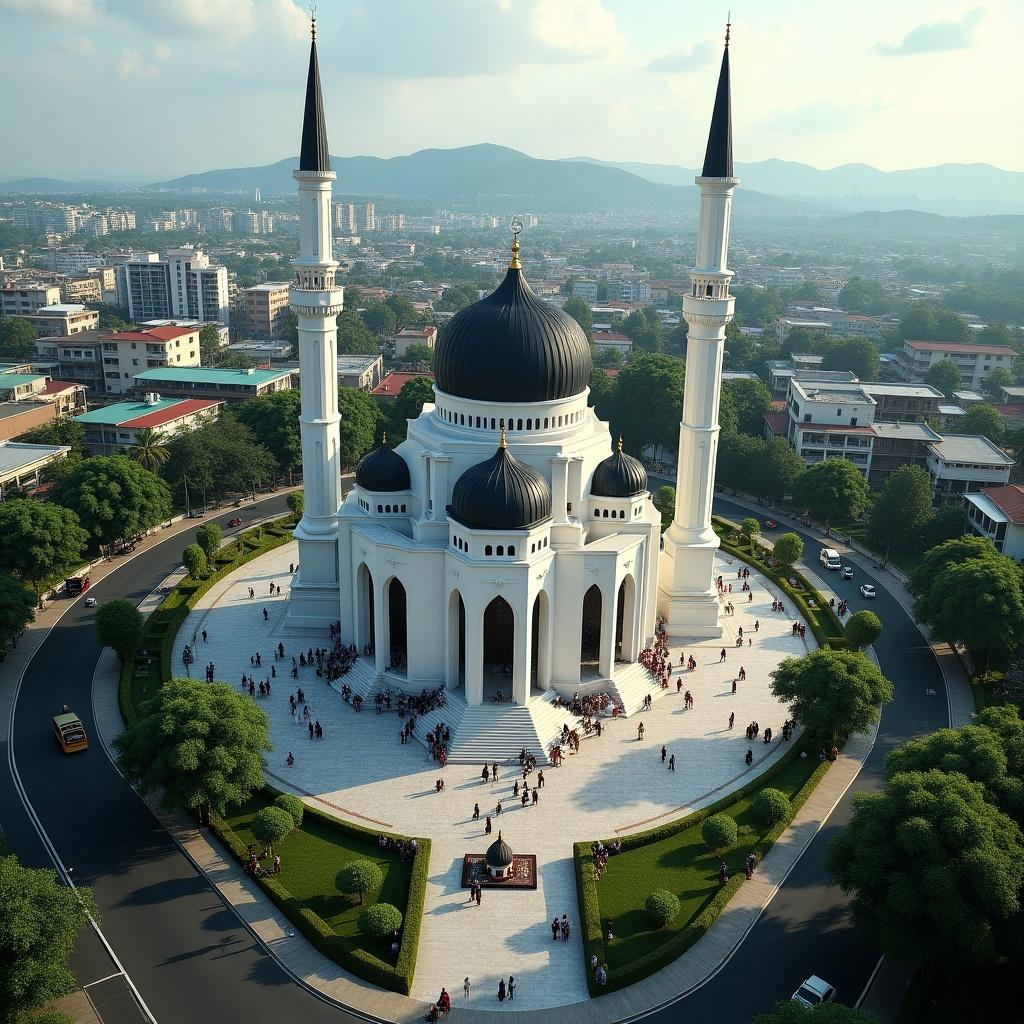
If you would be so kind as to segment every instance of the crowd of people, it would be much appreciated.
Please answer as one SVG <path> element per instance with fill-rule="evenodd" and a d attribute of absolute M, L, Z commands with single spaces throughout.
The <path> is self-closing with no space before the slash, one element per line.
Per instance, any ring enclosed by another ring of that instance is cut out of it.
<path fill-rule="evenodd" d="M 378 837 L 378 847 L 383 850 L 394 850 L 398 852 L 400 861 L 405 862 L 411 862 L 414 858 L 418 848 L 416 838 L 405 839 L 380 833 Z"/>
<path fill-rule="evenodd" d="M 592 858 L 595 871 L 595 876 L 598 883 L 602 879 L 609 857 L 621 852 L 621 841 L 616 839 L 607 844 L 599 840 L 595 841 L 591 845 Z"/>

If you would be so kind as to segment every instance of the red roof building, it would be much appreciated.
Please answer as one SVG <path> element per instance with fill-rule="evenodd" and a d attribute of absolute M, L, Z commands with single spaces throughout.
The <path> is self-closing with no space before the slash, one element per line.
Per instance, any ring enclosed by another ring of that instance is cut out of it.
<path fill-rule="evenodd" d="M 406 383 L 419 378 L 426 377 L 433 380 L 433 373 L 427 372 L 390 372 L 383 379 L 370 393 L 375 397 L 387 399 L 396 398 Z"/>

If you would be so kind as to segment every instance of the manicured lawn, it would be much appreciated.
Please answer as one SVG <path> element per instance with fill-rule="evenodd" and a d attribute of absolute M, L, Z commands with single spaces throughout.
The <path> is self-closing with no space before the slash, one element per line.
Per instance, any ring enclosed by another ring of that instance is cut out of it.
<path fill-rule="evenodd" d="M 294 831 L 273 850 L 281 856 L 282 868 L 278 881 L 297 899 L 322 919 L 345 941 L 388 963 L 392 962 L 389 949 L 390 942 L 376 942 L 361 935 L 357 928 L 357 920 L 364 907 L 375 902 L 391 903 L 405 915 L 408 900 L 412 863 L 401 862 L 396 852 L 381 850 L 374 841 L 363 841 L 306 816 L 300 830 Z M 346 862 L 368 858 L 378 865 L 384 874 L 384 881 L 379 893 L 367 893 L 365 906 L 359 905 L 358 900 L 338 893 L 335 886 L 336 873 Z M 249 832 L 249 825 L 256 812 L 267 805 L 267 800 L 257 796 L 226 816 L 225 820 L 243 844 L 254 843 L 259 853 L 264 848 Z"/>
<path fill-rule="evenodd" d="M 718 892 L 718 865 L 725 859 L 731 874 L 741 871 L 748 852 L 770 831 L 755 820 L 751 810 L 753 794 L 730 805 L 724 812 L 735 818 L 739 827 L 739 837 L 736 845 L 720 855 L 710 852 L 703 842 L 700 824 L 663 840 L 612 856 L 597 889 L 602 923 L 612 919 L 613 940 L 605 946 L 609 974 L 651 953 L 693 921 Z M 819 766 L 818 758 L 809 749 L 807 758 L 797 758 L 764 784 L 769 787 L 779 789 L 793 799 Z M 646 896 L 660 887 L 678 895 L 682 905 L 681 914 L 664 929 L 654 929 L 644 908 Z"/>

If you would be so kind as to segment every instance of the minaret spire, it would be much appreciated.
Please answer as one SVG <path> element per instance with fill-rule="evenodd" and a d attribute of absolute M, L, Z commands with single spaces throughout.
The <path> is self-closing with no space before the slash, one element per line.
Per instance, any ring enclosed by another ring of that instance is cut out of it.
<path fill-rule="evenodd" d="M 305 171 L 330 171 L 330 161 L 317 56 L 315 6 L 311 22 L 311 47 L 305 99 L 300 155 L 299 169 Z"/>
<path fill-rule="evenodd" d="M 731 24 L 727 21 L 725 43 L 705 158 L 702 173 L 702 177 L 733 178 L 733 159 L 731 113 L 731 100 L 729 50 Z"/>

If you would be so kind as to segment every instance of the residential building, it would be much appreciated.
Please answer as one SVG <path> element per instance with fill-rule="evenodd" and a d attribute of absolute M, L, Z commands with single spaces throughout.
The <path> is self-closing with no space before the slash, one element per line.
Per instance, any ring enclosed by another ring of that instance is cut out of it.
<path fill-rule="evenodd" d="M 103 361 L 102 340 L 103 332 L 91 331 L 81 333 L 69 339 L 57 338 L 38 339 L 35 344 L 37 353 L 36 368 L 62 380 L 78 384 L 86 388 L 91 394 L 106 394 Z"/>
<path fill-rule="evenodd" d="M 908 384 L 884 382 L 865 382 L 857 381 L 857 385 L 875 401 L 874 422 L 923 422 L 938 416 L 939 405 L 944 402 L 944 395 L 929 384 Z M 844 383 L 814 380 L 813 386 L 822 391 L 843 390 L 848 386 Z M 805 386 L 811 385 L 805 379 Z"/>
<path fill-rule="evenodd" d="M 789 441 L 809 467 L 828 458 L 845 458 L 868 477 L 875 434 L 872 429 L 876 402 L 857 384 L 850 384 L 841 389 L 820 390 L 812 383 L 804 384 L 795 380 L 791 382 L 787 401 Z"/>
<path fill-rule="evenodd" d="M 262 364 L 270 364 L 289 360 L 293 347 L 293 342 L 280 339 L 246 339 L 239 342 L 230 343 L 227 348 L 230 353 L 243 355 L 253 359 Z"/>
<path fill-rule="evenodd" d="M 232 233 L 248 236 L 259 234 L 260 224 L 260 219 L 257 213 L 250 209 L 245 211 L 236 211 L 232 214 L 231 221 Z"/>
<path fill-rule="evenodd" d="M 29 362 L 27 363 L 0 363 L 0 375 L 7 374 L 25 374 L 34 372 L 33 363 Z"/>
<path fill-rule="evenodd" d="M 0 291 L 0 317 L 28 317 L 36 313 L 39 308 L 62 303 L 60 285 L 36 281 L 19 281 L 5 286 Z"/>
<path fill-rule="evenodd" d="M 93 410 L 76 417 L 76 421 L 84 425 L 86 445 L 92 455 L 111 455 L 135 444 L 138 431 L 152 429 L 159 437 L 166 438 L 181 432 L 192 430 L 217 418 L 222 402 L 212 400 L 190 399 L 169 399 L 150 392 L 140 400 L 123 402 Z"/>
<path fill-rule="evenodd" d="M 101 335 L 104 387 L 107 394 L 127 394 L 132 390 L 134 375 L 148 368 L 167 366 L 199 366 L 200 360 L 199 327 L 167 326 Z"/>
<path fill-rule="evenodd" d="M 35 313 L 25 317 L 36 329 L 39 337 L 67 337 L 87 331 L 96 330 L 100 313 L 79 303 L 58 303 L 53 305 L 39 307 Z"/>
<path fill-rule="evenodd" d="M 874 439 L 868 480 L 873 489 L 881 490 L 893 472 L 907 465 L 915 465 L 927 470 L 929 445 L 941 442 L 943 438 L 925 422 L 879 422 L 873 424 Z"/>
<path fill-rule="evenodd" d="M 127 307 L 131 319 L 136 321 L 158 317 L 167 317 L 171 316 L 169 269 L 167 263 L 160 261 L 158 253 L 137 253 L 132 259 L 121 266 L 119 293 L 120 304 Z"/>
<path fill-rule="evenodd" d="M 54 421 L 57 417 L 57 408 L 53 404 L 40 402 L 0 402 L 0 441 L 6 441 L 17 437 L 34 428 Z"/>
<path fill-rule="evenodd" d="M 952 392 L 952 396 L 954 403 L 963 411 L 967 411 L 973 406 L 986 401 L 985 396 L 976 391 L 963 389 Z"/>
<path fill-rule="evenodd" d="M 56 446 L 33 444 L 3 440 L 0 444 L 0 500 L 7 497 L 9 491 L 13 489 L 31 490 L 38 486 L 40 479 L 40 471 L 52 463 L 65 457 L 71 450 L 69 446 Z"/>
<path fill-rule="evenodd" d="M 786 316 L 775 316 L 775 329 L 777 338 L 780 343 L 784 341 L 787 333 L 794 328 L 799 328 L 817 333 L 829 334 L 832 330 L 828 323 L 815 320 L 809 320 Z"/>
<path fill-rule="evenodd" d="M 289 286 L 289 282 L 267 282 L 243 290 L 246 312 L 246 321 L 249 334 L 254 338 L 273 338 L 281 335 L 285 328 L 287 319 Z"/>
<path fill-rule="evenodd" d="M 414 345 L 423 345 L 433 351 L 436 339 L 437 329 L 434 325 L 428 325 L 420 328 L 404 328 L 391 338 L 394 344 L 396 358 L 400 360 L 405 358 L 409 348 Z"/>
<path fill-rule="evenodd" d="M 1016 354 L 1011 347 L 998 345 L 906 340 L 899 354 L 898 373 L 903 380 L 916 383 L 923 382 L 931 366 L 944 359 L 949 359 L 959 368 L 964 385 L 974 390 L 980 389 L 986 377 L 995 369 L 1011 369 Z"/>
<path fill-rule="evenodd" d="M 48 379 L 45 374 L 33 373 L 22 374 L 9 373 L 0 375 L 0 401 L 20 401 L 33 399 L 37 394 L 42 392 Z"/>
<path fill-rule="evenodd" d="M 858 378 L 850 371 L 826 371 L 818 369 L 799 369 L 791 360 L 768 360 L 766 364 L 768 368 L 768 386 L 774 398 L 779 398 L 787 395 L 791 381 L 796 380 L 808 383 L 812 382 L 823 383 L 828 381 L 840 383 L 858 383 Z M 817 357 L 799 357 L 803 358 L 819 358 Z"/>
<path fill-rule="evenodd" d="M 397 398 L 405 384 L 412 380 L 422 377 L 434 378 L 433 373 L 421 372 L 389 372 L 377 386 L 370 393 L 376 398 L 388 400 Z"/>
<path fill-rule="evenodd" d="M 143 393 L 157 391 L 167 396 L 216 399 L 222 401 L 240 401 L 291 389 L 293 385 L 293 372 L 290 368 L 270 369 L 238 369 L 201 367 L 196 363 L 189 367 L 170 366 L 141 370 L 134 375 L 133 390 Z"/>
<path fill-rule="evenodd" d="M 371 202 L 363 204 L 363 221 L 360 226 L 363 231 L 368 232 L 372 232 L 376 230 L 376 225 L 375 204 Z"/>
<path fill-rule="evenodd" d="M 973 532 L 990 540 L 1001 554 L 1019 561 L 1024 560 L 1024 488 L 1019 483 L 997 487 L 986 487 L 964 495 L 964 501 L 967 523 Z"/>
<path fill-rule="evenodd" d="M 590 280 L 578 280 L 573 282 L 572 287 L 572 294 L 574 298 L 579 298 L 591 305 L 597 303 L 598 299 L 598 282 Z"/>
<path fill-rule="evenodd" d="M 76 415 L 86 411 L 87 406 L 85 385 L 73 382 L 57 380 L 48 378 L 44 386 L 33 397 L 33 401 L 50 404 L 55 407 L 57 417 L 64 416 Z"/>
<path fill-rule="evenodd" d="M 979 435 L 950 435 L 942 435 L 942 440 L 928 446 L 927 469 L 932 480 L 937 504 L 959 501 L 962 494 L 978 491 L 985 487 L 1007 484 L 1014 461 L 989 439 Z"/>
<path fill-rule="evenodd" d="M 616 332 L 607 331 L 593 334 L 592 340 L 597 352 L 607 351 L 613 349 L 619 352 L 624 357 L 628 357 L 632 347 L 632 339 L 627 335 Z"/>
<path fill-rule="evenodd" d="M 357 211 L 355 203 L 333 203 L 334 227 L 344 234 L 354 235 L 358 232 Z"/>
<path fill-rule="evenodd" d="M 139 321 L 160 318 L 191 318 L 229 324 L 230 311 L 227 268 L 212 265 L 203 251 L 188 247 L 167 250 L 166 259 L 161 261 L 154 253 L 141 254 L 122 266 L 124 286 L 120 289 L 132 320 Z"/>
<path fill-rule="evenodd" d="M 616 298 L 620 301 L 633 304 L 647 304 L 652 302 L 652 292 L 650 282 L 642 280 L 625 280 L 616 282 L 609 282 L 609 297 Z"/>
<path fill-rule="evenodd" d="M 339 386 L 356 388 L 360 390 L 370 392 L 381 382 L 383 375 L 383 360 L 381 356 L 363 355 L 339 355 L 337 360 L 338 366 L 338 378 Z"/>

